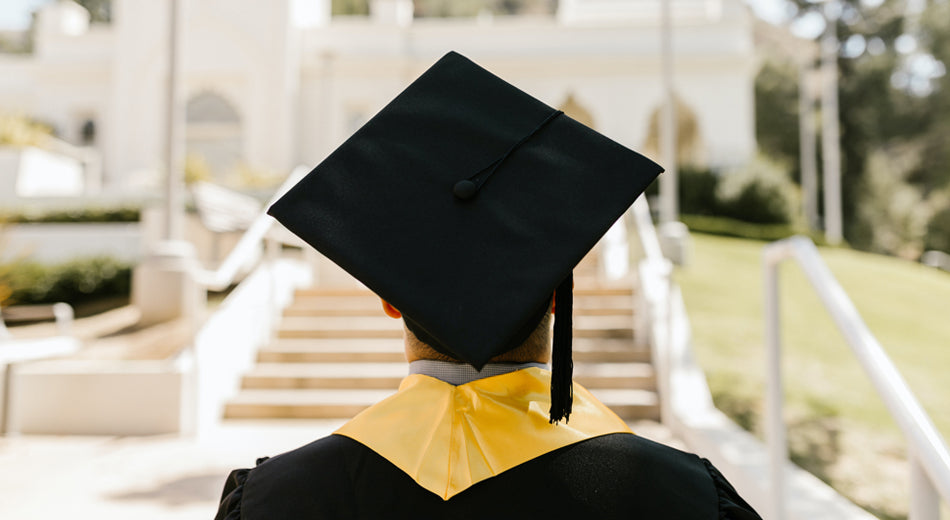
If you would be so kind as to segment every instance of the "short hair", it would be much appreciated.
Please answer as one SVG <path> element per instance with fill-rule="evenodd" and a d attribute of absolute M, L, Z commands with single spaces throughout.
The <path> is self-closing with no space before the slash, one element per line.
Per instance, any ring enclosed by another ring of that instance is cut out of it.
<path fill-rule="evenodd" d="M 552 313 L 546 312 L 537 326 L 523 343 L 515 348 L 490 359 L 489 362 L 526 363 L 531 362 L 539 362 L 546 363 L 550 361 L 551 345 L 551 335 Z M 408 327 L 404 327 L 406 347 L 406 352 L 411 358 L 444 361 L 460 363 L 460 361 L 436 350 L 416 337 Z"/>

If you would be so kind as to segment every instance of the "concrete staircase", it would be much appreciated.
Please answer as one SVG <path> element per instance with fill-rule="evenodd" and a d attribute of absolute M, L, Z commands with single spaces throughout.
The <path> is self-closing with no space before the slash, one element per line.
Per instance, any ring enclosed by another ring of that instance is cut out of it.
<path fill-rule="evenodd" d="M 341 288 L 317 288 L 298 291 L 292 305 L 286 309 L 275 342 L 259 350 L 256 366 L 244 377 L 241 392 L 226 405 L 225 417 L 236 419 L 291 418 L 348 418 L 394 392 L 407 370 L 402 344 L 402 322 L 385 317 L 378 298 L 368 290 L 352 286 Z M 659 410 L 655 379 L 648 350 L 639 350 L 633 347 L 633 290 L 631 285 L 602 287 L 587 278 L 577 278 L 575 283 L 574 340 L 575 379 L 626 420 L 659 419 Z"/>

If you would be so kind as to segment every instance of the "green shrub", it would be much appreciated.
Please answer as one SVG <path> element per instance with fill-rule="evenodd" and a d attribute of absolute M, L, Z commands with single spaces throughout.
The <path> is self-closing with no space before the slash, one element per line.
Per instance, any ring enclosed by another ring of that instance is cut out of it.
<path fill-rule="evenodd" d="M 795 235 L 802 235 L 809 236 L 816 244 L 825 245 L 824 237 L 818 232 L 810 232 L 799 227 L 787 224 L 757 224 L 721 217 L 698 215 L 681 215 L 680 220 L 693 232 L 715 235 L 771 242 Z"/>
<path fill-rule="evenodd" d="M 799 206 L 799 192 L 795 184 L 791 181 L 786 167 L 761 155 L 758 155 L 743 166 L 726 172 L 722 175 L 717 187 L 718 210 L 717 215 L 747 222 L 766 224 L 795 224 Z"/>
<path fill-rule="evenodd" d="M 937 250 L 950 253 L 950 205 L 936 212 L 931 218 L 927 226 L 925 241 L 925 249 L 930 250 Z"/>
<path fill-rule="evenodd" d="M 719 215 L 720 205 L 717 196 L 719 177 L 713 170 L 707 168 L 685 167 L 679 171 L 679 181 L 678 185 L 680 212 L 685 214 L 698 215 Z"/>
<path fill-rule="evenodd" d="M 0 264 L 0 307 L 7 304 L 7 301 L 11 298 L 13 291 L 9 284 L 9 273 L 12 267 L 8 264 Z"/>
<path fill-rule="evenodd" d="M 925 237 L 936 199 L 929 200 L 921 190 L 906 180 L 909 173 L 918 160 L 915 147 L 892 147 L 872 152 L 867 159 L 864 175 L 855 190 L 859 198 L 854 222 L 850 226 L 849 235 L 856 246 L 873 252 L 915 259 L 923 252 Z"/>
<path fill-rule="evenodd" d="M 4 279 L 0 279 L 0 287 L 6 287 L 9 296 L 5 304 L 34 304 L 64 302 L 74 305 L 103 297 L 126 296 L 130 294 L 131 280 L 131 265 L 119 261 L 108 257 L 92 257 L 73 260 L 59 264 L 46 265 L 31 261 L 21 261 L 0 265 L 0 272 Z"/>
<path fill-rule="evenodd" d="M 787 168 L 781 164 L 759 155 L 741 167 L 721 173 L 708 168 L 692 167 L 682 167 L 678 173 L 679 211 L 685 215 L 714 216 L 748 223 L 796 225 L 798 220 L 800 194 L 798 188 L 790 179 Z M 655 181 L 647 190 L 647 196 L 659 195 L 659 181 Z"/>
<path fill-rule="evenodd" d="M 66 209 L 37 213 L 28 212 L 0 214 L 0 221 L 11 223 L 81 223 L 104 222 L 139 222 L 141 215 L 141 209 L 137 207 L 116 207 L 112 208 L 78 208 Z"/>

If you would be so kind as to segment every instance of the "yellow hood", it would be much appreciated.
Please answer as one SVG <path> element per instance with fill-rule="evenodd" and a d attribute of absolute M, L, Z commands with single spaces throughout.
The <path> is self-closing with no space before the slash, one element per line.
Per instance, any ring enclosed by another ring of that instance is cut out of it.
<path fill-rule="evenodd" d="M 397 393 L 361 413 L 335 432 L 360 442 L 385 458 L 413 478 L 418 484 L 446 500 L 479 482 L 554 450 L 600 435 L 630 431 L 624 422 L 580 385 L 573 383 L 573 409 L 569 423 L 548 424 L 550 372 L 537 368 L 528 368 L 506 374 L 477 380 L 457 386 L 423 375 L 411 375 L 403 380 Z"/>

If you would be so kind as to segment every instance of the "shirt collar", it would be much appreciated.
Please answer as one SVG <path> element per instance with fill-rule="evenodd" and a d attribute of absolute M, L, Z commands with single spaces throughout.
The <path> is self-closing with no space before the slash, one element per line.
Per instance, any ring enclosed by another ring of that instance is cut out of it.
<path fill-rule="evenodd" d="M 545 370 L 549 369 L 547 364 L 534 362 L 526 363 L 490 363 L 485 365 L 481 371 L 476 370 L 473 366 L 463 363 L 457 363 L 434 360 L 417 360 L 409 363 L 409 373 L 426 375 L 456 386 L 462 385 L 475 380 L 509 373 L 531 367 L 537 367 Z"/>

